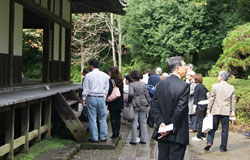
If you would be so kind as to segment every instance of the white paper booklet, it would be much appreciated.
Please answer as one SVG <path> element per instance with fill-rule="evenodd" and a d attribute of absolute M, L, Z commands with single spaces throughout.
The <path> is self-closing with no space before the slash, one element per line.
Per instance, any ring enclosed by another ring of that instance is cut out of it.
<path fill-rule="evenodd" d="M 168 131 L 172 131 L 173 129 L 173 124 L 168 124 L 170 125 L 166 125 L 165 127 L 160 127 L 158 131 L 158 133 L 167 132 Z"/>

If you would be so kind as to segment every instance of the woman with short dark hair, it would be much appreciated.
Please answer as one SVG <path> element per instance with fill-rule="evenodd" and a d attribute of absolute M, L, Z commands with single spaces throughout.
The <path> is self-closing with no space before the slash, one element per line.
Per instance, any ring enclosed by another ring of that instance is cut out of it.
<path fill-rule="evenodd" d="M 207 93 L 208 91 L 204 85 L 201 83 L 203 82 L 202 75 L 200 74 L 196 74 L 192 77 L 194 78 L 194 82 L 196 85 L 194 89 L 194 99 L 193 106 L 194 104 L 193 111 L 197 116 L 197 136 L 193 137 L 192 140 L 196 141 L 205 140 L 206 134 L 204 133 L 202 133 L 202 127 L 203 119 L 205 118 L 206 114 L 207 107 L 208 103 Z"/>
<path fill-rule="evenodd" d="M 114 81 L 116 86 L 118 87 L 121 94 L 121 96 L 117 99 L 111 102 L 108 102 L 108 107 L 110 114 L 110 118 L 112 130 L 112 134 L 111 138 L 118 138 L 120 135 L 120 130 L 121 116 L 120 114 L 123 107 L 123 84 L 122 77 L 117 67 L 110 67 L 109 72 L 110 76 L 109 85 L 110 86 L 109 89 L 108 96 L 112 93 L 114 85 L 113 87 L 112 79 Z"/>
<path fill-rule="evenodd" d="M 130 105 L 133 105 L 134 111 L 134 118 L 132 123 L 131 134 L 131 140 L 130 144 L 137 144 L 137 129 L 138 119 L 139 117 L 140 135 L 140 143 L 142 144 L 146 144 L 147 142 L 147 122 L 146 124 L 147 119 L 146 115 L 147 111 L 149 108 L 149 104 L 150 100 L 148 91 L 144 82 L 140 81 L 141 75 L 139 71 L 135 70 L 134 70 L 130 72 L 130 77 L 132 81 L 129 85 L 129 98 L 128 102 L 132 104 Z"/>

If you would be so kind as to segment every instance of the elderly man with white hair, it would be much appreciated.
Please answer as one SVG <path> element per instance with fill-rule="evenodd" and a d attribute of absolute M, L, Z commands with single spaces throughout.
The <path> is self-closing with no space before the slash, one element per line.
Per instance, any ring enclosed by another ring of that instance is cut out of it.
<path fill-rule="evenodd" d="M 231 85 L 227 83 L 227 81 L 229 77 L 229 75 L 227 71 L 221 71 L 218 78 L 219 82 L 219 83 L 213 85 L 212 88 L 211 95 L 209 99 L 209 103 L 207 109 L 207 114 L 212 114 L 213 116 L 213 129 L 208 132 L 207 140 L 207 144 L 204 149 L 205 150 L 209 150 L 210 148 L 213 144 L 214 136 L 217 129 L 218 129 L 219 123 L 221 121 L 222 130 L 221 133 L 221 140 L 220 151 L 223 152 L 227 151 L 228 132 L 229 124 L 229 116 L 233 116 L 235 115 L 236 103 L 236 98 L 234 86 Z"/>
<path fill-rule="evenodd" d="M 158 82 L 160 81 L 160 77 L 162 73 L 162 68 L 158 67 L 157 67 L 155 71 L 155 74 L 150 75 L 150 76 L 148 80 L 148 85 L 151 85 L 155 87 Z"/>

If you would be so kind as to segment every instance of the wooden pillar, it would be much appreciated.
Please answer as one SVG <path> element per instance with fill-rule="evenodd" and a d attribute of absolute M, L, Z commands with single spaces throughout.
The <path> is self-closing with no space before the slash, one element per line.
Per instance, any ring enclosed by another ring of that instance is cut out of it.
<path fill-rule="evenodd" d="M 64 80 L 70 80 L 70 74 L 71 58 L 71 29 L 66 29 L 65 36 L 66 36 L 65 39 L 66 43 L 65 44 L 65 76 Z"/>
<path fill-rule="evenodd" d="M 9 21 L 9 55 L 8 53 L 9 57 L 9 68 L 8 75 L 9 73 L 8 77 L 9 79 L 8 84 L 9 86 L 13 86 L 13 78 L 14 80 L 13 73 L 13 56 L 14 40 L 14 9 L 15 11 L 14 5 L 14 1 L 16 0 L 10 0 Z"/>
<path fill-rule="evenodd" d="M 35 106 L 34 113 L 34 127 L 35 131 L 37 128 L 38 132 L 38 135 L 36 141 L 36 142 L 40 142 L 41 140 L 41 122 L 42 106 L 42 102 L 40 99 L 39 104 L 38 106 Z"/>
<path fill-rule="evenodd" d="M 51 136 L 51 116 L 52 102 L 52 98 L 50 97 L 46 104 L 45 109 L 45 123 L 48 127 L 48 130 L 46 134 L 46 138 L 50 138 Z"/>
<path fill-rule="evenodd" d="M 5 119 L 5 143 L 9 143 L 10 144 L 10 148 L 8 156 L 8 159 L 13 159 L 14 157 L 14 130 L 15 114 L 15 110 L 13 106 L 11 106 L 11 110 L 7 111 L 6 110 Z"/>
<path fill-rule="evenodd" d="M 53 30 L 52 39 L 51 38 L 52 44 L 51 42 L 52 46 L 51 52 L 50 67 L 50 81 L 53 82 L 54 80 L 54 76 L 55 78 L 54 73 L 54 36 L 55 28 L 55 24 L 53 21 L 53 28 L 52 26 Z"/>
<path fill-rule="evenodd" d="M 61 76 L 62 72 L 62 25 L 60 25 L 59 32 L 59 79 L 57 80 L 62 80 L 62 74 Z"/>
<path fill-rule="evenodd" d="M 59 34 L 59 80 L 62 80 L 62 26 L 60 23 Z M 60 16 L 62 19 L 63 2 L 64 1 L 60 0 Z"/>
<path fill-rule="evenodd" d="M 24 136 L 25 136 L 25 143 L 23 147 L 23 152 L 28 152 L 29 146 L 29 127 L 30 111 L 30 104 L 28 101 L 27 106 L 23 107 L 22 110 L 22 115 L 21 130 L 21 135 Z"/>
<path fill-rule="evenodd" d="M 48 2 L 47 7 L 50 12 L 51 6 L 51 0 L 48 0 Z"/>
<path fill-rule="evenodd" d="M 69 82 L 70 78 L 71 60 L 71 35 L 72 37 L 71 29 L 67 28 L 66 27 L 65 36 L 65 73 L 64 80 L 68 80 Z M 70 13 L 72 13 L 72 1 L 70 1 Z M 72 21 L 72 14 L 70 14 L 70 24 Z"/>
<path fill-rule="evenodd" d="M 50 20 L 45 20 L 44 24 L 44 28 L 43 45 L 43 70 L 42 77 L 43 83 L 48 83 L 49 81 L 50 70 L 49 55 L 50 45 L 51 41 L 50 36 L 50 27 L 51 23 Z"/>

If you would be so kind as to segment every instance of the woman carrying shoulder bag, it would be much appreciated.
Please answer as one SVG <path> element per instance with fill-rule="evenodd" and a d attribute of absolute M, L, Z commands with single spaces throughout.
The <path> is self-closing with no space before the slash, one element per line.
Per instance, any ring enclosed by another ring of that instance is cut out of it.
<path fill-rule="evenodd" d="M 117 68 L 118 67 L 110 67 L 109 72 L 110 76 L 109 85 L 109 89 L 108 96 L 110 96 L 113 90 L 114 86 L 114 85 L 119 88 L 120 94 L 121 96 L 118 98 L 110 102 L 107 102 L 108 106 L 108 109 L 110 113 L 110 117 L 112 130 L 112 136 L 109 138 L 117 138 L 120 136 L 120 132 L 121 116 L 120 114 L 123 107 L 123 83 L 121 75 Z"/>
<path fill-rule="evenodd" d="M 133 145 L 137 144 L 136 140 L 137 138 L 137 129 L 138 117 L 139 119 L 139 123 L 141 135 L 140 136 L 140 143 L 142 144 L 146 144 L 147 142 L 147 116 L 146 118 L 147 111 L 149 108 L 149 104 L 150 100 L 148 91 L 146 87 L 145 83 L 140 81 L 140 72 L 136 70 L 132 70 L 130 74 L 130 77 L 132 81 L 129 86 L 129 95 L 128 102 L 132 104 L 134 108 L 134 118 L 132 123 L 131 134 L 131 140 L 130 144 L 134 144 Z"/>

